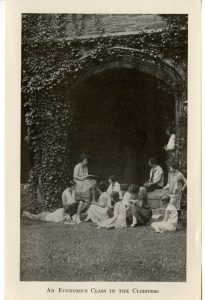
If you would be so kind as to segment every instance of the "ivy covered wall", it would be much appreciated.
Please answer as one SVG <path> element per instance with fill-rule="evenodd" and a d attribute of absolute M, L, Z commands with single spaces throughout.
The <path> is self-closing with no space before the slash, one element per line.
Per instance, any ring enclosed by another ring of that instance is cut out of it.
<path fill-rule="evenodd" d="M 94 24 L 97 28 L 98 33 L 96 37 L 86 37 L 82 35 L 82 26 L 79 17 L 62 14 L 50 15 L 24 14 L 22 18 L 22 104 L 25 110 L 26 135 L 25 139 L 33 156 L 33 166 L 30 172 L 28 182 L 24 192 L 27 205 L 35 210 L 42 205 L 48 208 L 54 208 L 60 204 L 62 191 L 66 186 L 67 179 L 72 173 L 72 164 L 70 153 L 72 136 L 75 132 L 74 121 L 75 111 L 70 94 L 77 81 L 81 79 L 87 71 L 93 67 L 105 64 L 129 55 L 138 56 L 142 61 L 147 59 L 160 67 L 161 62 L 165 62 L 181 75 L 186 91 L 188 27 L 188 20 L 186 15 L 167 15 L 158 17 L 166 24 L 162 29 L 140 30 L 134 34 L 114 34 L 106 36 L 101 19 L 96 15 L 92 15 Z M 186 108 L 181 104 L 181 116 L 180 121 L 183 126 L 177 141 L 178 156 L 181 160 L 181 164 L 185 169 L 186 153 Z M 72 38 L 67 36 L 69 19 L 74 29 Z M 165 82 L 168 88 L 171 83 Z"/>

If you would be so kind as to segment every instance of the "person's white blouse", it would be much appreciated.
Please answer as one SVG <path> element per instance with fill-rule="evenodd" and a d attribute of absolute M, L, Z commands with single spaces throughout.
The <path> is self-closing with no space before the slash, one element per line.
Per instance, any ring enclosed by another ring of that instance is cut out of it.
<path fill-rule="evenodd" d="M 79 179 L 76 177 L 81 177 L 89 175 L 88 174 L 88 170 L 87 166 L 83 167 L 81 163 L 80 163 L 76 165 L 74 169 L 74 173 L 73 176 L 75 181 Z"/>
<path fill-rule="evenodd" d="M 113 183 L 115 184 L 112 183 L 110 184 L 107 190 L 107 191 L 110 195 L 112 192 L 118 192 L 121 196 L 120 184 L 117 182 Z"/>
<path fill-rule="evenodd" d="M 73 189 L 72 193 L 70 192 L 68 188 L 66 188 L 63 193 L 62 196 L 62 201 L 64 206 L 67 205 L 69 205 L 75 202 L 75 192 Z"/>
<path fill-rule="evenodd" d="M 131 194 L 127 191 L 122 198 L 122 202 L 126 207 L 128 205 L 131 198 Z"/>
<path fill-rule="evenodd" d="M 175 150 L 176 136 L 175 134 L 172 134 L 169 139 L 167 146 L 166 145 L 166 150 L 169 151 Z"/>
<path fill-rule="evenodd" d="M 159 165 L 157 166 L 156 167 L 151 169 L 150 172 L 150 182 L 155 183 L 156 183 L 160 186 L 163 187 L 164 183 L 164 173 L 162 168 Z"/>

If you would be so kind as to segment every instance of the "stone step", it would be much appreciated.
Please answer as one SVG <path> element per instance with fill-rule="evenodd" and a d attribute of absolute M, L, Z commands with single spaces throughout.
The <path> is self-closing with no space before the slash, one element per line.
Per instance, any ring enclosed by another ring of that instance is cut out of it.
<path fill-rule="evenodd" d="M 160 199 L 148 199 L 148 202 L 152 209 L 155 209 L 160 208 Z"/>
<path fill-rule="evenodd" d="M 160 220 L 163 219 L 165 212 L 165 208 L 156 208 L 152 209 L 152 219 L 156 220 Z"/>
<path fill-rule="evenodd" d="M 152 209 L 161 208 L 161 200 L 160 200 L 163 196 L 167 195 L 167 191 L 162 189 L 157 189 L 152 192 L 149 192 L 147 196 L 148 198 L 148 202 Z"/>

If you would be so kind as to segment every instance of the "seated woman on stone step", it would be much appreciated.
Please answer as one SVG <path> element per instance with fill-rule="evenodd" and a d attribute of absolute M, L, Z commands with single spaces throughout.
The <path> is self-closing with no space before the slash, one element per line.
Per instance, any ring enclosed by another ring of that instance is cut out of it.
<path fill-rule="evenodd" d="M 111 199 L 110 195 L 107 191 L 107 186 L 105 182 L 100 182 L 98 186 L 98 191 L 99 189 L 100 195 L 99 200 L 96 202 L 92 202 L 87 212 L 87 217 L 85 220 L 85 221 L 89 221 L 90 220 L 95 223 L 98 223 L 108 219 L 108 210 L 110 206 L 111 208 Z"/>
<path fill-rule="evenodd" d="M 82 222 L 80 220 L 80 213 L 84 211 L 89 205 L 91 200 L 95 202 L 96 181 L 93 176 L 89 176 L 88 169 L 88 156 L 84 154 L 82 155 L 81 156 L 81 161 L 75 166 L 74 171 L 73 177 L 76 183 L 75 195 L 76 199 L 79 203 L 77 213 L 76 222 L 78 223 Z"/>
<path fill-rule="evenodd" d="M 140 187 L 137 185 L 131 185 L 129 191 L 131 195 L 130 204 L 130 214 L 132 217 L 132 222 L 131 227 L 134 227 L 138 225 L 143 225 L 147 223 L 148 223 L 152 216 L 152 211 L 147 199 L 147 191 L 145 187 Z"/>
<path fill-rule="evenodd" d="M 153 157 L 149 159 L 149 165 L 151 168 L 150 172 L 150 176 L 149 181 L 148 181 L 144 183 L 144 187 L 146 187 L 147 191 L 150 192 L 155 190 L 156 189 L 162 189 L 164 185 L 164 174 L 163 169 L 159 166 L 157 161 L 155 157 Z"/>

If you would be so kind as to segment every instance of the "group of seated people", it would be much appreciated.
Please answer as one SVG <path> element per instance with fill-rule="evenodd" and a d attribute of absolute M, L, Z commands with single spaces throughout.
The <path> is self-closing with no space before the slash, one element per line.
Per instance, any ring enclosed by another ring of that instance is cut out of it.
<path fill-rule="evenodd" d="M 62 201 L 63 207 L 58 209 L 53 212 L 45 212 L 35 215 L 24 210 L 22 216 L 29 219 L 36 220 L 41 220 L 53 222 L 63 222 L 70 225 L 82 223 L 82 213 L 86 214 L 85 222 L 91 222 L 99 228 L 105 228 L 109 229 L 131 227 L 147 224 L 150 220 L 152 216 L 152 210 L 148 202 L 147 194 L 156 189 L 163 189 L 166 191 L 161 199 L 162 203 L 167 206 L 163 221 L 159 222 L 153 222 L 151 225 L 156 232 L 172 231 L 176 230 L 178 219 L 178 211 L 180 208 L 180 198 L 183 192 L 186 188 L 186 179 L 181 172 L 178 171 L 177 166 L 175 162 L 170 162 L 169 167 L 169 172 L 168 183 L 164 187 L 164 173 L 162 169 L 158 164 L 155 158 L 149 158 L 149 164 L 151 168 L 149 180 L 142 186 L 135 184 L 119 183 L 115 175 L 110 176 L 108 180 L 109 186 L 106 182 L 102 181 L 97 184 L 95 177 L 88 174 L 88 160 L 87 156 L 83 156 L 80 163 L 75 166 L 73 180 L 69 180 L 68 184 L 62 195 Z"/>

